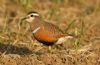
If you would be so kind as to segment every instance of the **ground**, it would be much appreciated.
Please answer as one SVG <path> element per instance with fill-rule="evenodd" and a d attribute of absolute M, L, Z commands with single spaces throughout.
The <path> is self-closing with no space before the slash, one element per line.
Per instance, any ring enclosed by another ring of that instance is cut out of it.
<path fill-rule="evenodd" d="M 100 1 L 98 0 L 23 0 L 1 0 L 0 5 L 0 65 L 100 65 Z M 67 40 L 67 42 L 63 43 L 60 45 L 46 46 L 32 38 L 31 39 L 32 34 L 30 30 L 29 31 L 29 26 L 27 22 L 22 22 L 21 20 L 26 14 L 28 12 L 33 10 L 39 12 L 44 20 L 54 24 L 58 26 L 63 30 L 68 33 L 78 37 L 74 39 Z"/>

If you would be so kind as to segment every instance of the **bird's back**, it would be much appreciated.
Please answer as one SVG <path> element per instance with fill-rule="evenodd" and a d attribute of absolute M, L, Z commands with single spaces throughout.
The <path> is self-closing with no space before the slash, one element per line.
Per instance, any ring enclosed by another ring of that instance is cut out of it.
<path fill-rule="evenodd" d="M 52 37 L 54 37 L 58 38 L 64 36 L 65 34 L 61 29 L 60 30 L 58 26 L 57 28 L 57 26 L 53 24 L 48 22 L 44 22 L 43 27 L 43 28 L 47 33 L 49 35 Z"/>

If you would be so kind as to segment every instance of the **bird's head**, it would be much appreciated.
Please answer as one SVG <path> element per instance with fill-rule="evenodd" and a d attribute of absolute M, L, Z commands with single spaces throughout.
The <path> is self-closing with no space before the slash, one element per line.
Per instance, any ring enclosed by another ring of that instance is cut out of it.
<path fill-rule="evenodd" d="M 31 11 L 33 12 L 30 12 L 22 19 L 25 20 L 28 22 L 33 22 L 35 18 L 40 17 L 39 13 L 35 12 Z"/>

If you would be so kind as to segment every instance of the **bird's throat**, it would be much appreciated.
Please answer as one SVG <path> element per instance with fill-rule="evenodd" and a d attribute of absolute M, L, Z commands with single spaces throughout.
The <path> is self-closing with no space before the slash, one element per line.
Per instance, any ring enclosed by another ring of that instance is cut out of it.
<path fill-rule="evenodd" d="M 39 18 L 35 18 L 33 21 L 33 22 L 30 23 L 31 30 L 33 31 L 37 28 L 42 26 L 43 25 L 43 21 Z"/>

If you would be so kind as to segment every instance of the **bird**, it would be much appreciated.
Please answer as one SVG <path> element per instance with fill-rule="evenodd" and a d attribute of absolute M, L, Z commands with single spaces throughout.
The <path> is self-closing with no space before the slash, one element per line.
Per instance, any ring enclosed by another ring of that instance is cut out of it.
<path fill-rule="evenodd" d="M 26 16 L 21 20 L 24 20 L 28 22 L 30 26 L 31 31 L 34 38 L 39 42 L 43 43 L 44 45 L 48 45 L 48 46 L 56 44 L 60 44 L 64 43 L 67 39 L 70 39 L 74 37 L 72 36 L 68 34 L 67 34 L 63 31 L 56 25 L 46 21 L 42 19 L 41 15 L 37 12 L 33 11 L 30 12 L 26 14 Z"/>

